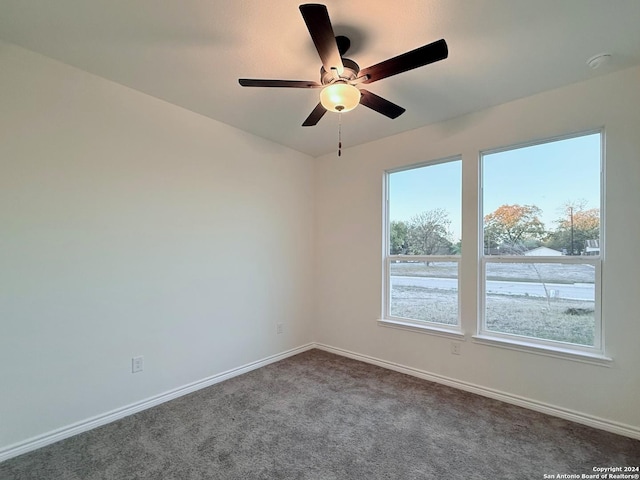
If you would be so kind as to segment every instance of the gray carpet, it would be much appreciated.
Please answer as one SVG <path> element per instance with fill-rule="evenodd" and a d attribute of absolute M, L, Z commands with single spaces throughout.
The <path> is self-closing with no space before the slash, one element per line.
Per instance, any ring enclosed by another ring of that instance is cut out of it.
<path fill-rule="evenodd" d="M 94 430 L 7 461 L 0 464 L 1 480 L 150 479 L 326 479 L 543 479 L 545 474 L 589 474 L 594 466 L 640 466 L 640 442 L 545 415 L 320 351 L 311 350 Z"/>

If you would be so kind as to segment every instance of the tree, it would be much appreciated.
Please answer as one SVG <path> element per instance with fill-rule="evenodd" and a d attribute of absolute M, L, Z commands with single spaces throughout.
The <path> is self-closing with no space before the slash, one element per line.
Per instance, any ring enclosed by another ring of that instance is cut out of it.
<path fill-rule="evenodd" d="M 521 251 L 524 246 L 541 239 L 545 236 L 545 230 L 543 222 L 538 218 L 541 213 L 541 209 L 534 205 L 508 205 L 506 204 L 499 207 L 493 212 L 484 217 L 484 235 L 485 245 L 496 245 L 508 249 Z"/>
<path fill-rule="evenodd" d="M 401 221 L 391 221 L 390 226 L 390 255 L 406 254 L 408 250 L 408 236 L 409 226 L 407 222 Z"/>
<path fill-rule="evenodd" d="M 450 254 L 456 255 L 460 255 L 462 251 L 462 239 L 459 239 L 456 243 L 451 246 L 450 250 Z"/>
<path fill-rule="evenodd" d="M 583 200 L 566 202 L 562 207 L 562 217 L 555 221 L 558 226 L 556 230 L 550 234 L 547 242 L 547 246 L 560 250 L 565 250 L 571 254 L 575 254 L 580 255 L 583 251 L 586 240 L 590 240 L 599 239 L 600 225 L 600 210 L 597 208 L 585 209 L 587 202 Z"/>
<path fill-rule="evenodd" d="M 408 233 L 408 253 L 416 255 L 430 255 L 442 253 L 446 254 L 450 251 L 452 244 L 449 238 L 451 235 L 449 228 L 451 222 L 445 209 L 435 209 L 420 213 L 410 219 Z"/>

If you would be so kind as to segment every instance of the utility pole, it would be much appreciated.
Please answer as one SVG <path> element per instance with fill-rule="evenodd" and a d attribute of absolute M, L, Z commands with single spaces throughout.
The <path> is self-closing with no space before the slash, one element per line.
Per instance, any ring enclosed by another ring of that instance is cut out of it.
<path fill-rule="evenodd" d="M 574 229 L 573 212 L 573 208 L 571 205 L 569 208 L 570 212 L 570 216 L 571 236 L 571 251 L 570 255 L 574 255 Z"/>

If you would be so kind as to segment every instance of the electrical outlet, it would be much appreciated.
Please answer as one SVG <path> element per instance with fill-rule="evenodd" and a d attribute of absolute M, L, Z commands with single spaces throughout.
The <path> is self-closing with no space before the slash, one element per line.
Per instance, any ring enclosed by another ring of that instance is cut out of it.
<path fill-rule="evenodd" d="M 457 342 L 452 342 L 451 345 L 451 353 L 455 355 L 460 355 L 461 353 L 461 344 Z"/>
<path fill-rule="evenodd" d="M 132 360 L 132 373 L 135 373 L 142 372 L 144 367 L 144 358 L 143 356 L 139 356 L 137 357 L 133 357 Z"/>
<path fill-rule="evenodd" d="M 282 323 L 277 323 L 276 333 L 278 334 L 282 334 L 284 330 L 284 324 Z"/>

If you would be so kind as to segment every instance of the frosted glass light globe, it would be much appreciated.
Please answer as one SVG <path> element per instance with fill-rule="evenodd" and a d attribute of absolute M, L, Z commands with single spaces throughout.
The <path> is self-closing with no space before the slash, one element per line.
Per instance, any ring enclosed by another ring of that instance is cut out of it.
<path fill-rule="evenodd" d="M 359 104 L 361 95 L 359 89 L 346 83 L 334 83 L 324 88 L 320 94 L 320 101 L 323 107 L 329 111 L 336 112 L 347 112 L 354 109 Z"/>

